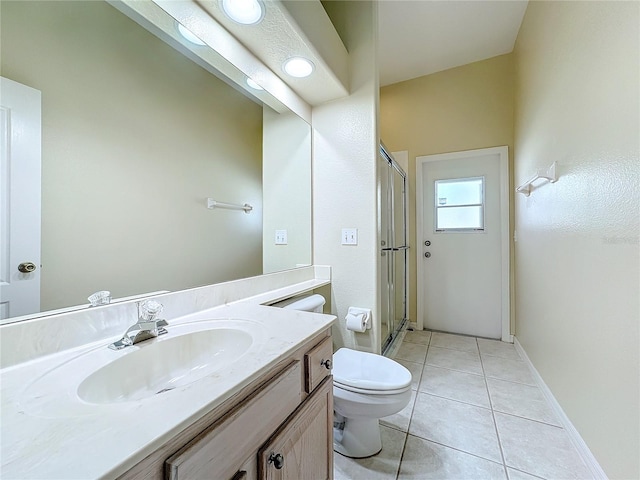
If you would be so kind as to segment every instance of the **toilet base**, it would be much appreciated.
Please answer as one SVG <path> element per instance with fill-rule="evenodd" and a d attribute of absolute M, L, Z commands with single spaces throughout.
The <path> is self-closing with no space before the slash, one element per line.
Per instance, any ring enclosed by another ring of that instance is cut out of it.
<path fill-rule="evenodd" d="M 346 417 L 344 429 L 340 439 L 338 435 L 334 436 L 334 451 L 350 458 L 365 458 L 373 456 L 377 454 L 382 450 L 382 446 L 379 423 L 377 418 L 354 419 Z"/>

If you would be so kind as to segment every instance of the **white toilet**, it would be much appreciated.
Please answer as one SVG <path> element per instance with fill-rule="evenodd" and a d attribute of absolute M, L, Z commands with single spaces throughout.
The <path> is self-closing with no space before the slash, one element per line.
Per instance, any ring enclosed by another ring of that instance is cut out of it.
<path fill-rule="evenodd" d="M 335 419 L 334 424 L 334 450 L 343 455 L 354 458 L 365 458 L 379 453 L 382 448 L 378 419 L 397 413 L 409 403 L 411 396 L 410 388 L 412 379 L 411 373 L 397 362 L 383 356 L 341 347 L 333 356 L 334 406 Z M 321 313 L 325 300 L 321 295 L 312 295 L 307 297 L 286 301 L 275 305 L 285 308 Z"/>

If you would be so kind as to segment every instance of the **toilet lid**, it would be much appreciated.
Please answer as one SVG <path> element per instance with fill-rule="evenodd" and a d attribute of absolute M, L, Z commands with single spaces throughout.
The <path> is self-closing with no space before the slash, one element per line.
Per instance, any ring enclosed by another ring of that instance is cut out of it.
<path fill-rule="evenodd" d="M 342 348 L 334 353 L 332 373 L 336 384 L 349 388 L 361 390 L 368 390 L 381 392 L 396 393 L 395 391 L 406 389 L 410 386 L 412 379 L 410 371 L 400 364 L 386 357 L 366 352 L 362 352 L 346 348 Z"/>

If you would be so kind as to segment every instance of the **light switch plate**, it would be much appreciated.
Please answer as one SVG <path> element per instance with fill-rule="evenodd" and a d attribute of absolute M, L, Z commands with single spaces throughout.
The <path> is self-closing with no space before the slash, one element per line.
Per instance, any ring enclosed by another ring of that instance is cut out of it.
<path fill-rule="evenodd" d="M 287 243 L 287 230 L 276 230 L 275 233 L 275 244 L 278 245 L 286 245 Z"/>
<path fill-rule="evenodd" d="M 341 241 L 342 245 L 357 245 L 358 241 L 357 240 L 357 228 L 343 228 L 342 231 Z"/>

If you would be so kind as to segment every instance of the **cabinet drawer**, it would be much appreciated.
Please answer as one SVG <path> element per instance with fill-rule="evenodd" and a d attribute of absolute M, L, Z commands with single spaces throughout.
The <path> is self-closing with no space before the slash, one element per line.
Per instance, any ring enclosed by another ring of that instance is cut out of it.
<path fill-rule="evenodd" d="M 310 394 L 325 378 L 331 374 L 332 362 L 332 356 L 333 350 L 331 337 L 327 337 L 304 355 L 305 371 L 305 391 Z"/>
<path fill-rule="evenodd" d="M 228 479 L 233 477 L 238 467 L 247 457 L 247 452 L 256 451 L 264 441 L 290 414 L 300 403 L 302 394 L 300 382 L 301 366 L 299 361 L 295 361 L 281 373 L 271 380 L 248 399 L 241 403 L 165 461 L 165 478 L 172 480 Z"/>

